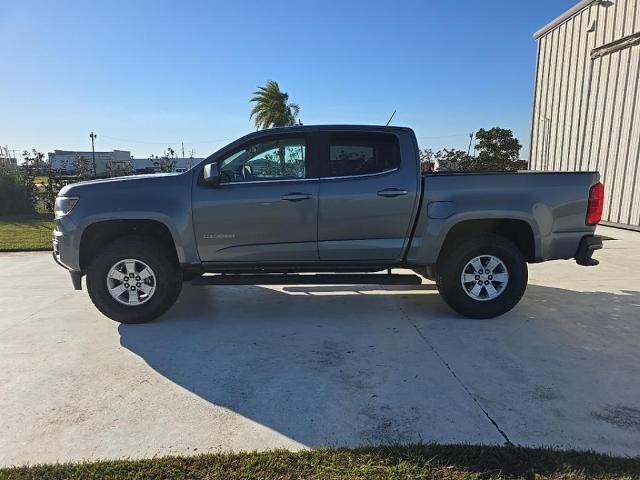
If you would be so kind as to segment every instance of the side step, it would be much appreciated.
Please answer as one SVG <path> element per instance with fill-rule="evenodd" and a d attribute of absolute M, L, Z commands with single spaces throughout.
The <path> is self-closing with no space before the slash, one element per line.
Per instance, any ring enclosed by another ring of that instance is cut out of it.
<path fill-rule="evenodd" d="M 363 284 L 384 285 L 418 285 L 422 283 L 422 278 L 414 274 L 379 274 L 374 274 L 216 274 L 204 275 L 193 279 L 191 283 L 195 286 L 218 285 L 359 285 Z"/>

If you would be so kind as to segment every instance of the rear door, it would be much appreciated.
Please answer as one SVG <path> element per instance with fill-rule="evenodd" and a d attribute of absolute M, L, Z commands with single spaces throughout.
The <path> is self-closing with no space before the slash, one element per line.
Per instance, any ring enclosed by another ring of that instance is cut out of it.
<path fill-rule="evenodd" d="M 310 152 L 307 135 L 298 133 L 294 135 L 280 135 L 252 140 L 217 159 L 223 179 L 219 185 L 212 187 L 199 183 L 193 190 L 193 217 L 200 258 L 204 262 L 220 262 L 283 263 L 317 261 L 317 234 L 318 176 L 310 171 Z"/>
<path fill-rule="evenodd" d="M 402 152 L 400 139 L 396 134 L 384 132 L 335 131 L 323 133 L 318 153 L 321 172 L 318 214 L 318 249 L 320 261 L 400 261 L 407 241 L 419 193 L 417 161 L 415 148 Z M 402 155 L 409 155 L 405 162 L 401 162 Z"/>

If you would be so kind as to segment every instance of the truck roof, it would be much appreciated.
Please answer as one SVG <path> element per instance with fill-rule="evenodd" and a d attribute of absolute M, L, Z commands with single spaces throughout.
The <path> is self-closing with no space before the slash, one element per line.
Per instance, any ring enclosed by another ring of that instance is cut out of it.
<path fill-rule="evenodd" d="M 402 132 L 414 132 L 408 127 L 389 126 L 377 125 L 361 125 L 339 124 L 330 124 L 326 125 L 298 125 L 258 130 L 245 135 L 209 155 L 204 161 L 208 161 L 210 158 L 231 150 L 250 140 L 257 139 L 275 134 L 313 132 L 323 131 L 372 132 L 393 132 L 397 133 Z"/>
<path fill-rule="evenodd" d="M 320 124 L 318 125 L 298 125 L 283 127 L 279 127 L 261 130 L 259 132 L 271 132 L 294 131 L 308 131 L 329 130 L 352 131 L 369 131 L 373 130 L 378 131 L 385 131 L 412 130 L 408 127 L 377 125 L 340 124 Z"/>

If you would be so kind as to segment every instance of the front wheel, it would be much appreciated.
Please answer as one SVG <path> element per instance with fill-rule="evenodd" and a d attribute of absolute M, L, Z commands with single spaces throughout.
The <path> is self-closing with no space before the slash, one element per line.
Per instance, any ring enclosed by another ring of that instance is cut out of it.
<path fill-rule="evenodd" d="M 509 311 L 518 303 L 525 291 L 528 280 L 527 264 L 521 252 L 514 243 L 503 237 L 491 234 L 485 234 L 465 240 L 452 249 L 443 253 L 443 257 L 438 264 L 436 281 L 441 295 L 448 305 L 459 313 L 470 318 L 486 319 L 501 315 Z"/>
<path fill-rule="evenodd" d="M 93 259 L 87 269 L 87 289 L 92 302 L 105 316 L 122 323 L 141 323 L 149 321 L 163 314 L 176 302 L 182 287 L 182 274 L 175 259 L 167 249 L 154 243 L 153 238 L 133 237 L 126 237 L 113 241 Z"/>

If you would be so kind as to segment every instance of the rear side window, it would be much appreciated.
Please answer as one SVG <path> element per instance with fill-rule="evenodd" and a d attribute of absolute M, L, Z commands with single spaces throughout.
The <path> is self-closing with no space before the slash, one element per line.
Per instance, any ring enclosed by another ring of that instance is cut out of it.
<path fill-rule="evenodd" d="M 328 154 L 328 165 L 325 170 L 325 176 L 334 177 L 362 175 L 380 173 L 398 168 L 400 164 L 399 145 L 398 140 L 394 135 L 386 134 L 356 134 L 338 133 L 329 135 Z"/>

